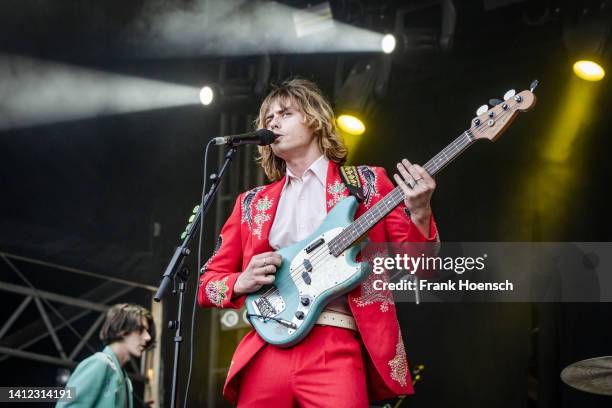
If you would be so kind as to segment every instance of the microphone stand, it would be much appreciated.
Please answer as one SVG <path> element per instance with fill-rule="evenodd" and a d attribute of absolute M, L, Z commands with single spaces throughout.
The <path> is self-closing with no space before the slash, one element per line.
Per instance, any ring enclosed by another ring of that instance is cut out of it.
<path fill-rule="evenodd" d="M 179 299 L 177 318 L 169 322 L 169 329 L 175 329 L 174 343 L 175 343 L 172 380 L 171 403 L 171 408 L 175 408 L 177 404 L 177 390 L 180 348 L 182 341 L 181 331 L 182 327 L 182 316 L 186 283 L 189 273 L 187 267 L 183 267 L 184 259 L 191 253 L 188 247 L 195 232 L 199 228 L 202 217 L 206 215 L 216 193 L 221 180 L 229 164 L 232 160 L 237 150 L 237 146 L 231 145 L 227 153 L 223 164 L 217 175 L 212 174 L 210 178 L 212 182 L 209 191 L 205 194 L 202 204 L 198 209 L 193 222 L 187 232 L 181 245 L 177 247 L 162 276 L 162 280 L 154 298 L 155 301 L 160 302 L 172 283 L 174 287 L 172 292 L 179 295 Z M 176 280 L 178 277 L 178 291 L 176 287 Z"/>

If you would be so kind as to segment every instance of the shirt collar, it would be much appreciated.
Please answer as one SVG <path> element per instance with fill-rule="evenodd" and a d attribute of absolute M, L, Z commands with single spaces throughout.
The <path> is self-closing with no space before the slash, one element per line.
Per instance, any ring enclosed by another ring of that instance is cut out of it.
<path fill-rule="evenodd" d="M 122 368 L 121 363 L 120 365 L 119 359 L 110 346 L 107 345 L 103 350 L 102 352 L 110 357 L 116 366 L 117 371 L 120 371 Z"/>
<path fill-rule="evenodd" d="M 305 175 L 309 171 L 313 172 L 316 177 L 324 186 L 326 182 L 327 172 L 329 161 L 325 156 L 326 155 L 322 155 L 316 160 L 314 161 L 304 173 Z M 289 168 L 286 169 L 287 177 L 286 183 L 288 183 L 291 178 L 297 178 L 297 176 L 293 174 Z"/>

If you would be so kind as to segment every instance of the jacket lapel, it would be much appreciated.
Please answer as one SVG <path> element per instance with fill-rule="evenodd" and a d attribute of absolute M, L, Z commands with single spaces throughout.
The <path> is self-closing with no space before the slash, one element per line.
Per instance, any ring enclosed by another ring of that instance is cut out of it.
<path fill-rule="evenodd" d="M 127 398 L 128 408 L 132 408 L 132 400 L 127 393 L 131 393 L 132 389 L 132 385 L 130 380 L 126 372 L 122 367 L 117 357 L 110 347 L 108 345 L 103 351 L 106 355 L 110 357 L 114 364 L 116 368 L 116 376 L 118 381 L 119 387 L 118 391 L 123 397 L 119 398 Z"/>
<path fill-rule="evenodd" d="M 254 254 L 272 250 L 268 241 L 269 235 L 276 213 L 282 189 L 285 183 L 285 176 L 282 179 L 269 185 L 260 191 L 253 200 L 251 212 L 253 216 L 253 228 L 251 236 Z"/>

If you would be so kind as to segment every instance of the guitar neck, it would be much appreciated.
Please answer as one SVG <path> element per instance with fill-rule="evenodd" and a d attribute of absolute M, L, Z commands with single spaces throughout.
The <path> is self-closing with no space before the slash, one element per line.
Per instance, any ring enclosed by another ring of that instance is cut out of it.
<path fill-rule="evenodd" d="M 329 248 L 334 256 L 338 256 L 352 245 L 404 200 L 404 195 L 400 187 L 397 186 L 376 204 L 345 228 L 340 234 L 330 241 Z M 468 129 L 426 163 L 423 167 L 432 177 L 440 172 L 443 168 L 457 157 L 473 143 L 475 138 L 470 129 Z"/>

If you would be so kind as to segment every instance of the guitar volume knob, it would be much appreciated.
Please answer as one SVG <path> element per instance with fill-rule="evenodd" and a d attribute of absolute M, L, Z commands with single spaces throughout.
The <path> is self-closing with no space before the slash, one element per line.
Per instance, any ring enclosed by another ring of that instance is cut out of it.
<path fill-rule="evenodd" d="M 310 303 L 310 299 L 307 297 L 302 297 L 300 301 L 303 306 L 308 306 Z"/>
<path fill-rule="evenodd" d="M 304 312 L 300 311 L 298 311 L 295 313 L 295 317 L 300 320 L 304 319 Z"/>

